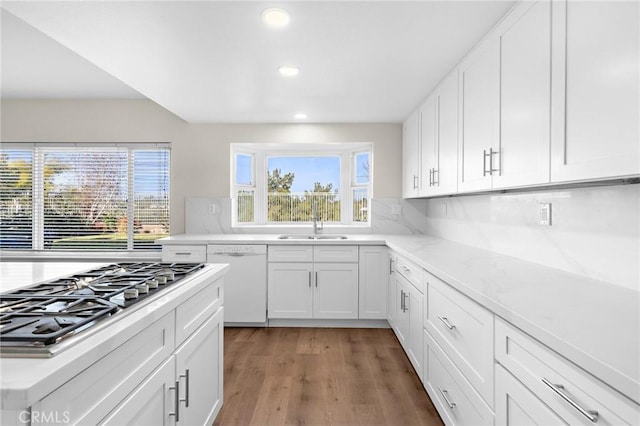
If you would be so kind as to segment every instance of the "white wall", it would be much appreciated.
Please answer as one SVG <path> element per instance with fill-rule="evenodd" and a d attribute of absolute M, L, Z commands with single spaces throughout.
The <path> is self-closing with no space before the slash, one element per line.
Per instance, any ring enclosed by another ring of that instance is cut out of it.
<path fill-rule="evenodd" d="M 228 197 L 230 189 L 230 143 L 251 142 L 281 142 L 294 143 L 317 142 L 372 142 L 374 146 L 374 178 L 373 197 L 401 197 L 401 124 L 189 124 L 152 102 L 145 100 L 3 100 L 1 112 L 1 140 L 8 142 L 38 142 L 47 141 L 70 142 L 172 142 L 171 197 L 171 234 L 184 233 L 185 197 Z"/>

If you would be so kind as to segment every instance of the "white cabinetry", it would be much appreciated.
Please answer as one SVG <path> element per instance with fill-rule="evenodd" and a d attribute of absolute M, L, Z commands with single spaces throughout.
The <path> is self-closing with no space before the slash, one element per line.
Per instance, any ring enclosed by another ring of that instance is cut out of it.
<path fill-rule="evenodd" d="M 640 423 L 640 406 L 629 399 L 613 390 L 597 379 L 551 350 L 503 320 L 497 319 L 496 324 L 495 355 L 497 361 L 517 379 L 534 397 L 522 389 L 518 394 L 505 371 L 498 371 L 496 377 L 500 377 L 501 382 L 496 384 L 496 417 L 506 423 L 512 414 L 508 410 L 516 404 L 522 407 L 519 416 L 527 414 L 533 418 L 538 412 L 553 412 L 555 417 L 563 420 L 559 423 L 574 424 L 624 425 L 635 425 Z M 544 405 L 546 409 L 539 411 L 540 405 Z"/>
<path fill-rule="evenodd" d="M 387 316 L 387 305 L 386 296 L 388 281 L 389 267 L 388 252 L 386 246 L 359 246 L 359 310 L 358 318 L 363 319 L 385 319 Z"/>
<path fill-rule="evenodd" d="M 560 0 L 553 2 L 553 75 L 552 154 L 551 181 L 557 182 L 637 175 L 640 171 L 640 86 L 640 4 L 636 1 L 585 2 Z"/>
<path fill-rule="evenodd" d="M 172 245 L 164 244 L 162 248 L 162 262 L 193 262 L 195 263 L 206 262 L 207 252 L 206 245 Z"/>
<path fill-rule="evenodd" d="M 421 185 L 420 196 L 426 196 L 447 194 L 456 192 L 457 186 L 458 112 L 458 77 L 457 68 L 446 78 L 441 82 L 420 109 L 421 119 Z"/>
<path fill-rule="evenodd" d="M 397 255 L 395 265 L 395 298 L 396 303 L 394 323 L 393 329 L 402 345 L 419 377 L 422 379 L 423 367 L 423 271 L 420 267 Z"/>
<path fill-rule="evenodd" d="M 419 196 L 420 184 L 420 113 L 418 109 L 403 123 L 403 139 L 402 148 L 403 170 L 403 198 L 409 198 L 415 197 Z"/>
<path fill-rule="evenodd" d="M 268 281 L 268 317 L 274 319 L 358 319 L 358 246 L 269 246 Z M 299 262 L 279 262 L 285 258 L 301 260 Z M 336 262 L 339 258 L 343 262 Z"/>

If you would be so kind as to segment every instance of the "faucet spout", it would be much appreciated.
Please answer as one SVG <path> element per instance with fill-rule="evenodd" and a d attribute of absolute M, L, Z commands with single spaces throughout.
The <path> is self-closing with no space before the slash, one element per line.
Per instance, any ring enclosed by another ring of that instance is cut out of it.
<path fill-rule="evenodd" d="M 316 200 L 313 200 L 312 205 L 312 216 L 311 216 L 313 228 L 313 237 L 317 236 L 318 232 L 318 230 L 322 230 L 323 228 L 323 224 L 324 223 L 320 222 L 320 226 L 318 226 L 319 216 L 318 218 L 317 209 L 317 205 Z"/>

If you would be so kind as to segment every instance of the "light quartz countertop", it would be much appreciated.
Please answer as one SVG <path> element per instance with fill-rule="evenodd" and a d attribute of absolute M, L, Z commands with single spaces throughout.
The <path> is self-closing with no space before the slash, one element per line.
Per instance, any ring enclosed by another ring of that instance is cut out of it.
<path fill-rule="evenodd" d="M 130 309 L 125 309 L 114 316 L 85 331 L 84 337 L 76 344 L 50 358 L 0 358 L 0 394 L 2 410 L 21 410 L 29 407 L 46 396 L 68 380 L 87 368 L 114 349 L 158 320 L 199 291 L 204 282 L 210 282 L 225 274 L 229 267 L 225 264 L 211 264 L 176 284 L 167 288 Z M 2 278 L 2 292 L 45 280 L 84 271 L 107 263 L 11 262 L 0 262 L 0 278 Z"/>
<path fill-rule="evenodd" d="M 610 283 L 603 282 L 488 251 L 428 236 L 370 235 L 348 235 L 348 240 L 279 240 L 276 235 L 218 234 L 212 235 L 178 235 L 159 240 L 163 244 L 264 244 L 385 245 L 424 268 L 429 272 L 562 355 L 640 404 L 640 292 Z"/>

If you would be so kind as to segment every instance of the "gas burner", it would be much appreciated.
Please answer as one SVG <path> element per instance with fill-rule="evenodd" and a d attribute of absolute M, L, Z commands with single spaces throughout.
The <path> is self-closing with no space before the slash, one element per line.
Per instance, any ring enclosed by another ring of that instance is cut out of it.
<path fill-rule="evenodd" d="M 31 348 L 46 348 L 59 340 L 73 335 L 93 325 L 101 319 L 114 315 L 176 283 L 190 274 L 204 268 L 205 264 L 184 263 L 134 262 L 112 264 L 85 272 L 49 281 L 0 295 L 0 349 L 9 351 L 17 348 L 27 351 Z"/>

